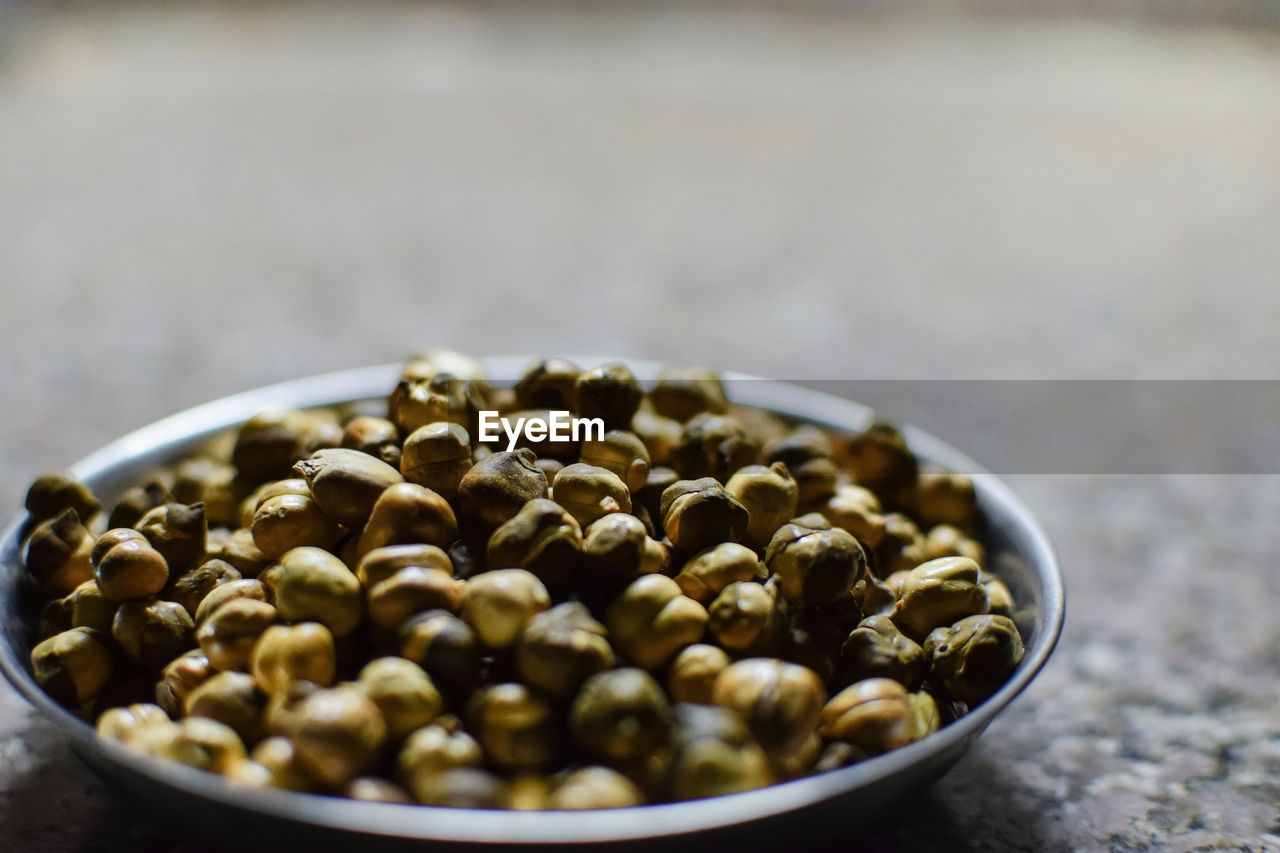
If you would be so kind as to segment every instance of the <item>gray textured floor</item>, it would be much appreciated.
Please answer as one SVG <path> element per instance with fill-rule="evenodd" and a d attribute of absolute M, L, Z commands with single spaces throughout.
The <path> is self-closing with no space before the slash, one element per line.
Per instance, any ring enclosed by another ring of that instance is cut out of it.
<path fill-rule="evenodd" d="M 697 362 L 786 377 L 1277 378 L 1280 305 L 1280 36 L 1269 31 L 1062 18 L 895 19 L 834 11 L 626 10 L 462 6 L 282 9 L 236 5 L 202 10 L 9 10 L 0 29 L 0 438 L 0 511 L 12 513 L 28 480 L 152 419 L 225 393 L 317 371 L 393 359 L 419 344 L 451 345 L 482 353 L 596 351 Z M 873 849 L 1279 849 L 1280 755 L 1280 632 L 1274 620 L 1280 481 L 1272 477 L 1023 476 L 1013 482 L 1045 521 L 1066 563 L 1072 607 L 1062 649 L 1042 678 L 926 798 L 870 842 Z M 130 817 L 6 687 L 0 687 L 0 850 L 190 843 Z M 1151 441 L 1178 441 L 1186 426 L 1173 421 Z M 1073 416 L 1066 398 L 1044 423 Z"/>

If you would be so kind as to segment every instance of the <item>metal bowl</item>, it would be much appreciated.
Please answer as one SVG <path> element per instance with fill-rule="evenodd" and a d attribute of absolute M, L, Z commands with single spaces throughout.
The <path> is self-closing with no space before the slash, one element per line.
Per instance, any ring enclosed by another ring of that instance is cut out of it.
<path fill-rule="evenodd" d="M 370 803 L 276 790 L 249 790 L 184 765 L 141 755 L 97 736 L 93 728 L 51 700 L 33 680 L 29 660 L 39 608 L 20 556 L 24 516 L 12 520 L 0 543 L 0 667 L 11 682 L 67 738 L 73 750 L 107 782 L 162 818 L 178 818 L 189 833 L 195 826 L 212 835 L 344 844 L 370 841 L 499 845 L 552 844 L 634 845 L 661 840 L 665 846 L 763 842 L 772 836 L 844 837 L 873 825 L 898 799 L 940 777 L 1045 665 L 1059 637 L 1065 612 L 1064 587 L 1055 554 L 1035 518 L 1004 484 L 949 445 L 918 430 L 904 429 L 909 444 L 922 459 L 972 474 L 978 502 L 989 524 L 988 567 L 1008 585 L 1019 607 L 1015 617 L 1027 647 L 1024 659 L 1012 678 L 993 696 L 958 721 L 905 748 L 839 770 L 758 790 L 704 800 L 597 812 L 497 812 Z M 402 366 L 393 364 L 326 374 L 250 391 L 196 407 L 136 431 L 90 455 L 70 469 L 108 501 L 149 472 L 172 461 L 265 408 L 316 406 L 381 399 L 394 385 Z M 729 374 L 732 400 L 845 430 L 865 428 L 872 413 L 859 404 L 794 385 Z M 528 358 L 508 357 L 482 360 L 490 377 L 518 376 Z M 627 362 L 642 380 L 656 375 L 657 363 Z M 577 363 L 600 363 L 607 360 L 581 356 Z"/>

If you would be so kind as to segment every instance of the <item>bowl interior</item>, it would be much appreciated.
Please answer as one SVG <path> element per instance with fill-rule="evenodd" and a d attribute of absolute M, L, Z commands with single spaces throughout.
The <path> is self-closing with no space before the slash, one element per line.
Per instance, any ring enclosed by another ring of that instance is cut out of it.
<path fill-rule="evenodd" d="M 1027 648 L 1023 661 L 1013 677 L 995 695 L 946 728 L 904 748 L 843 769 L 758 790 L 706 800 L 597 812 L 501 812 L 374 804 L 281 791 L 248 791 L 210 774 L 133 753 L 116 743 L 99 740 L 91 726 L 50 700 L 31 678 L 29 656 L 38 616 L 37 598 L 21 564 L 21 517 L 10 523 L 0 544 L 0 667 L 23 695 L 69 739 L 75 750 L 100 772 L 134 793 L 166 802 L 198 801 L 210 816 L 246 814 L 282 825 L 304 826 L 397 838 L 480 843 L 600 843 L 704 833 L 805 813 L 809 821 L 816 806 L 826 806 L 827 818 L 850 828 L 866 823 L 885 804 L 943 773 L 1044 665 L 1059 636 L 1066 603 L 1055 554 L 1033 516 L 1002 482 L 946 443 L 910 427 L 903 429 L 909 444 L 922 459 L 970 474 L 988 527 L 989 568 L 1008 585 L 1017 603 L 1015 618 Z M 123 437 L 71 467 L 107 502 L 153 469 L 175 460 L 264 409 L 350 403 L 376 405 L 395 384 L 399 363 L 327 374 L 246 392 L 191 409 Z M 844 430 L 859 430 L 871 422 L 871 412 L 861 405 L 799 386 L 727 373 L 731 400 Z M 528 357 L 483 359 L 491 377 L 519 377 Z M 659 363 L 627 361 L 642 382 L 657 375 Z M 598 364 L 610 359 L 574 356 L 576 364 Z"/>

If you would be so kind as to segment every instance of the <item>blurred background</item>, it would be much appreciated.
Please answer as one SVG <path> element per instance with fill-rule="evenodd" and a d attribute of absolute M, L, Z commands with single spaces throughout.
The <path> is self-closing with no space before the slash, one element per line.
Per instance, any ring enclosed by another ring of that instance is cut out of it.
<path fill-rule="evenodd" d="M 777 377 L 815 379 L 1275 379 L 1280 371 L 1280 3 L 1275 0 L 1103 0 L 878 2 L 444 3 L 0 3 L 0 450 L 2 515 L 17 511 L 28 481 L 152 420 L 227 393 L 327 370 L 399 359 L 416 347 L 449 346 L 480 354 L 585 352 L 699 363 Z M 1012 478 L 1049 527 L 1067 562 L 1072 611 L 1063 654 L 955 772 L 869 845 L 876 848 L 1042 849 L 1210 844 L 1276 845 L 1280 720 L 1273 706 L 1280 647 L 1270 610 L 1280 480 L 1258 476 L 1061 476 Z M 128 812 L 72 761 L 53 733 L 5 688 L 0 693 L 0 848 L 31 850 L 142 843 L 168 849 L 176 839 Z M 1070 419 L 1074 400 L 1063 394 L 1041 424 Z M 965 447 L 943 416 L 928 425 Z"/>

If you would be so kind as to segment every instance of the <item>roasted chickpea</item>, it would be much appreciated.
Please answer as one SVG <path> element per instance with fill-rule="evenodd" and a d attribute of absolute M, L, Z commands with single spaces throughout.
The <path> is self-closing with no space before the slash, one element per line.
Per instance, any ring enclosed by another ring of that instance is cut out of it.
<path fill-rule="evenodd" d="M 720 673 L 713 687 L 713 700 L 716 705 L 737 713 L 745 720 L 756 739 L 769 756 L 784 757 L 801 749 L 817 725 L 827 695 L 821 681 L 815 673 L 805 667 L 770 658 L 749 658 L 732 664 Z"/>
<path fill-rule="evenodd" d="M 374 764 L 387 737 L 387 727 L 381 710 L 358 686 L 340 685 L 335 687 L 316 690 L 302 700 L 289 723 L 289 735 L 294 743 L 300 765 L 315 779 L 331 787 L 340 787 Z"/>
<path fill-rule="evenodd" d="M 567 699 L 573 696 L 586 678 L 613 667 L 614 655 L 608 642 L 605 627 L 591 617 L 586 607 L 577 602 L 566 602 L 532 617 L 520 635 L 516 648 L 516 665 L 521 677 L 527 684 L 540 689 L 559 699 Z"/>
<path fill-rule="evenodd" d="M 557 474 L 552 489 L 553 499 L 575 518 L 581 526 L 586 527 L 604 515 L 617 512 L 630 513 L 632 508 L 629 491 L 626 485 L 618 475 L 608 469 L 582 463 L 567 466 Z"/>
<path fill-rule="evenodd" d="M 556 502 L 545 499 L 535 499 L 526 504 L 517 514 L 494 531 L 488 542 L 488 564 L 495 568 L 512 567 L 525 569 L 535 575 L 550 587 L 566 582 L 575 571 L 580 563 L 583 540 L 582 530 L 577 520 Z"/>
<path fill-rule="evenodd" d="M 257 687 L 265 693 L 274 695 L 287 689 L 292 682 L 302 680 L 325 688 L 333 684 L 336 671 L 336 651 L 332 633 L 323 624 L 316 622 L 304 622 L 291 626 L 272 624 L 264 630 L 254 646 L 250 659 L 250 669 Z"/>
<path fill-rule="evenodd" d="M 337 637 L 347 636 L 360 622 L 365 611 L 360 581 L 338 558 L 318 548 L 300 547 L 285 553 L 267 573 L 267 582 L 274 592 L 274 601 L 283 619 L 290 622 L 305 621 L 320 621 Z"/>
<path fill-rule="evenodd" d="M 194 621 L 180 604 L 154 599 L 124 601 L 117 611 L 112 624 L 112 636 L 127 656 L 151 668 L 160 668 L 176 657 L 194 646 Z"/>
<path fill-rule="evenodd" d="M 660 686 L 643 669 L 621 668 L 600 673 L 588 679 L 574 701 L 570 713 L 570 729 L 576 741 L 589 754 L 608 763 L 625 762 L 651 753 L 664 743 L 672 723 L 671 708 Z"/>
<path fill-rule="evenodd" d="M 712 703 L 712 690 L 716 676 L 731 664 L 730 656 L 721 648 L 707 644 L 697 643 L 687 647 L 678 654 L 669 670 L 667 683 L 669 695 L 677 702 L 694 703 L 707 705 Z"/>
<path fill-rule="evenodd" d="M 491 648 L 510 647 L 535 614 L 550 608 L 550 596 L 541 581 L 531 573 L 521 569 L 500 569 L 480 574 L 467 580 L 459 614 L 476 632 L 485 645 Z"/>
<path fill-rule="evenodd" d="M 701 639 L 708 619 L 707 611 L 697 602 L 683 595 L 675 581 L 663 575 L 644 575 L 630 584 L 609 608 L 606 622 L 617 649 L 628 659 L 644 669 L 655 670 L 663 666 L 685 647 Z"/>
<path fill-rule="evenodd" d="M 428 488 L 450 499 L 454 497 L 462 480 L 473 465 L 469 434 L 462 425 L 442 421 L 425 425 L 413 431 L 405 441 L 399 468 L 406 480 Z"/>
<path fill-rule="evenodd" d="M 31 653 L 33 673 L 40 686 L 54 699 L 65 706 L 75 708 L 95 698 L 105 687 L 112 673 L 112 655 L 102 634 L 90 628 L 81 627 L 67 630 L 37 644 Z"/>
<path fill-rule="evenodd" d="M 430 678 L 417 664 L 400 657 L 383 657 L 370 662 L 360 671 L 357 682 L 381 711 L 386 724 L 388 735 L 394 740 L 398 740 L 429 723 L 443 711 L 443 699 Z"/>
<path fill-rule="evenodd" d="M 221 671 L 234 670 L 247 671 L 256 644 L 267 629 L 278 621 L 280 616 L 275 607 L 265 602 L 249 598 L 236 598 L 222 605 L 204 620 L 195 634 L 198 643 L 212 664 Z"/>
<path fill-rule="evenodd" d="M 428 488 L 414 483 L 399 483 L 388 488 L 379 496 L 360 537 L 357 552 L 362 555 L 381 547 L 403 544 L 428 544 L 445 548 L 458 538 L 458 523 L 452 508 L 442 496 Z"/>
<path fill-rule="evenodd" d="M 948 626 L 965 617 L 987 612 L 989 602 L 986 591 L 979 581 L 979 566 L 971 560 L 961 557 L 949 557 L 923 563 L 912 570 L 903 581 L 893 616 L 894 622 L 910 635 L 922 638 L 935 628 Z"/>
<path fill-rule="evenodd" d="M 258 691 L 252 677 L 243 672 L 225 671 L 213 676 L 192 690 L 185 702 L 185 712 L 187 716 L 208 718 L 224 724 L 233 729 L 243 742 L 254 743 L 264 735 L 263 714 L 265 699 Z"/>
<path fill-rule="evenodd" d="M 92 537 L 81 522 L 74 508 L 69 507 L 57 515 L 40 523 L 28 539 L 25 556 L 25 566 L 42 592 L 50 597 L 67 595 L 82 583 L 94 578 L 94 571 L 90 558 L 94 542 Z"/>
<path fill-rule="evenodd" d="M 763 580 L 765 572 L 755 552 L 743 545 L 727 542 L 712 547 L 697 554 L 685 564 L 675 578 L 683 594 L 706 606 L 730 584 L 742 581 Z"/>
<path fill-rule="evenodd" d="M 749 522 L 749 512 L 714 478 L 706 477 L 701 479 L 678 481 L 663 492 L 660 509 L 664 531 L 674 546 L 688 554 L 723 542 L 740 540 L 745 533 Z"/>

